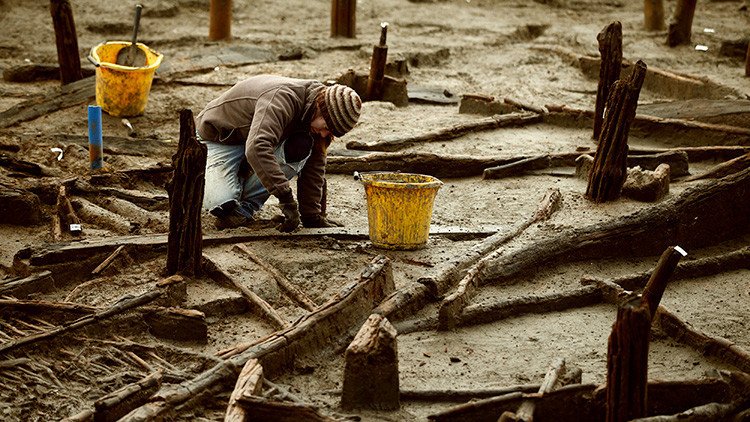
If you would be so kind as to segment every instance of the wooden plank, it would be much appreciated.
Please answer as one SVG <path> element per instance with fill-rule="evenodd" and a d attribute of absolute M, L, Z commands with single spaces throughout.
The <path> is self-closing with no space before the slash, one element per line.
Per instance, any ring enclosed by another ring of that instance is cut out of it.
<path fill-rule="evenodd" d="M 95 77 L 92 76 L 66 85 L 49 93 L 43 97 L 22 102 L 0 113 L 0 128 L 4 128 L 12 126 L 21 122 L 28 121 L 54 112 L 62 109 L 78 105 L 89 101 L 95 97 Z"/>

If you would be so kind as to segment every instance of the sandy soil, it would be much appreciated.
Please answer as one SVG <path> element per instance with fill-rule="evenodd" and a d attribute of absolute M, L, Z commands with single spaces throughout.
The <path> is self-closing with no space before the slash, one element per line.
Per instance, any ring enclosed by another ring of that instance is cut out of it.
<path fill-rule="evenodd" d="M 165 55 L 164 67 L 158 72 L 144 116 L 129 118 L 139 136 L 110 146 L 104 174 L 170 162 L 179 138 L 178 112 L 186 107 L 197 114 L 207 102 L 236 81 L 253 74 L 276 73 L 294 77 L 334 80 L 351 68 L 366 74 L 373 43 L 379 38 L 380 22 L 389 22 L 389 61 L 406 60 L 409 65 L 408 87 L 445 90 L 457 98 L 469 93 L 514 98 L 533 105 L 560 104 L 586 109 L 594 107 L 597 86 L 560 48 L 578 55 L 598 55 L 596 34 L 612 21 L 623 22 L 623 58 L 671 72 L 705 78 L 724 89 L 726 99 L 745 100 L 750 93 L 750 78 L 745 78 L 742 58 L 719 53 L 722 42 L 746 38 L 750 18 L 745 1 L 698 1 L 691 45 L 667 48 L 664 31 L 645 32 L 640 2 L 580 0 L 530 1 L 472 0 L 419 1 L 359 0 L 356 39 L 329 38 L 330 2 L 321 0 L 255 1 L 235 0 L 231 44 L 207 41 L 208 0 L 145 0 L 139 40 Z M 499 387 L 540 382 L 555 356 L 583 369 L 583 382 L 602 383 L 606 377 L 607 340 L 616 312 L 615 306 L 604 304 L 565 311 L 525 315 L 450 332 L 422 331 L 398 336 L 402 389 L 421 389 Z M 60 361 L 49 365 L 63 382 L 63 388 L 23 377 L 0 377 L 0 413 L 5 420 L 43 420 L 63 418 L 88 408 L 95 399 L 139 377 L 126 376 L 106 381 L 107 373 L 85 368 L 80 379 L 62 373 L 82 360 L 58 352 L 65 347 L 92 361 L 104 355 L 95 339 L 111 340 L 118 335 L 139 343 L 162 344 L 208 354 L 270 334 L 274 327 L 249 315 L 238 292 L 204 279 L 189 285 L 187 307 L 204 310 L 209 327 L 207 345 L 163 341 L 135 328 L 113 334 L 92 332 L 87 340 L 72 335 L 44 348 L 6 357 L 40 356 L 45 350 Z M 546 191 L 559 188 L 563 206 L 549 221 L 533 226 L 501 248 L 507 253 L 568 228 L 603 222 L 655 205 L 626 199 L 596 206 L 584 198 L 586 181 L 564 175 L 543 173 L 490 181 L 477 177 L 446 180 L 435 200 L 432 225 L 477 229 L 487 227 L 510 231 L 533 213 Z M 392 258 L 397 289 L 444 270 L 449 260 L 479 242 L 432 235 L 427 248 L 410 252 L 378 251 L 368 241 L 325 238 L 259 240 L 248 244 L 320 305 L 356 277 L 379 252 Z M 85 180 L 94 173 L 88 169 L 86 103 L 0 129 L 2 153 L 43 165 L 46 178 L 29 177 L 0 166 L 0 185 L 21 186 L 75 176 Z M 661 303 L 698 329 L 729 340 L 750 351 L 750 272 L 746 269 L 673 282 Z M 588 128 L 541 124 L 471 134 L 451 141 L 416 145 L 406 151 L 456 155 L 509 157 L 596 148 Z M 472 303 L 574 290 L 584 274 L 608 279 L 654 268 L 659 256 L 569 262 L 549 266 L 482 289 Z M 56 64 L 56 52 L 48 2 L 37 0 L 0 0 L 0 70 L 31 63 Z M 347 142 L 412 136 L 482 117 L 458 112 L 458 104 L 410 103 L 406 108 L 383 102 L 367 102 L 358 126 L 332 146 L 333 154 L 342 153 Z M 126 293 L 139 293 L 160 277 L 165 257 L 135 257 L 134 265 L 99 278 L 85 290 L 68 285 L 33 298 L 107 306 Z M 340 413 L 336 394 L 343 381 L 343 355 L 327 353 L 304 361 L 274 381 L 326 411 Z M 83 68 L 94 69 L 84 59 L 91 47 L 105 40 L 128 40 L 134 3 L 81 0 L 73 3 Z M 721 369 L 736 369 L 663 336 L 655 335 L 650 352 L 650 379 L 694 379 Z M 292 322 L 305 313 L 286 298 L 267 272 L 228 245 L 205 248 L 207 254 Z M 328 215 L 352 228 L 367 229 L 367 207 L 363 186 L 349 175 L 331 174 L 328 178 Z M 51 242 L 48 219 L 35 226 L 0 225 L 0 263 L 7 279 L 13 278 L 12 257 L 21 249 Z M 0 83 L 0 111 L 55 90 L 60 82 Z M 397 413 L 361 411 L 362 420 L 421 420 L 450 404 L 405 402 Z M 205 56 L 242 48 L 269 53 L 249 64 L 229 64 L 191 71 Z M 202 406 L 179 412 L 180 420 L 222 420 L 228 394 L 224 392 Z M 705 249 L 689 250 L 688 261 L 747 246 L 747 228 L 739 227 L 739 237 Z M 629 146 L 651 148 L 695 145 L 700 140 L 633 135 Z M 162 181 L 133 179 L 120 187 L 156 195 L 166 195 Z M 99 221 L 83 221 L 87 240 L 121 235 Z M 140 234 L 165 233 L 166 210 L 161 209 L 141 225 Z M 120 118 L 104 115 L 104 137 L 128 137 Z M 639 104 L 676 101 L 675 97 L 644 88 Z M 206 362 L 187 358 L 178 368 L 189 375 L 199 374 Z M 673 183 L 666 200 L 701 182 Z M 438 308 L 432 303 L 411 318 L 433 318 Z M 262 212 L 265 218 L 279 213 L 272 198 Z M 204 234 L 216 234 L 209 218 L 203 218 Z M 714 163 L 695 163 L 690 172 L 700 173 Z M 54 200 L 43 200 L 43 215 L 50 216 Z M 88 197 L 104 207 L 105 197 Z M 295 60 L 274 59 L 295 52 Z M 60 161 L 52 147 L 64 149 Z M 668 15 L 676 2 L 665 1 Z M 695 50 L 697 44 L 708 46 L 708 51 Z M 543 30 L 531 36 L 529 26 Z"/>

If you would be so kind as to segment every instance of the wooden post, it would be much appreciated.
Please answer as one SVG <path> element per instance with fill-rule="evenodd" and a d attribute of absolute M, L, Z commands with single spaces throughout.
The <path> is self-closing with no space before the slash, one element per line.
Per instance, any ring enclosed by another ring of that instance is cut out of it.
<path fill-rule="evenodd" d="M 379 43 L 373 47 L 370 69 L 367 86 L 366 99 L 372 101 L 382 100 L 383 94 L 383 82 L 387 58 L 388 47 L 386 43 L 388 22 L 381 22 L 381 33 Z"/>
<path fill-rule="evenodd" d="M 340 37 L 355 38 L 356 30 L 356 0 L 332 0 L 331 17 L 331 37 Z"/>
<path fill-rule="evenodd" d="M 615 81 L 619 80 L 622 64 L 622 26 L 619 21 L 615 21 L 603 29 L 597 36 L 601 58 L 600 70 L 595 109 L 593 139 L 598 140 L 600 135 L 603 122 L 605 106 L 608 99 L 611 88 Z"/>
<path fill-rule="evenodd" d="M 623 184 L 627 176 L 627 169 L 626 164 L 628 148 L 627 142 L 629 129 L 635 115 L 639 95 L 646 72 L 646 64 L 639 60 L 635 65 L 629 80 L 619 80 L 614 84 L 607 103 L 605 118 L 598 142 L 594 163 L 589 175 L 586 197 L 596 202 L 605 202 L 619 198 Z"/>
<path fill-rule="evenodd" d="M 167 275 L 173 275 L 179 273 L 183 275 L 191 275 L 200 274 L 202 251 L 201 213 L 204 191 L 207 150 L 206 146 L 197 141 L 192 111 L 184 108 L 180 113 L 180 135 L 178 149 L 172 158 L 174 172 L 167 188 L 169 194 L 170 210 L 170 219 L 167 250 Z"/>
<path fill-rule="evenodd" d="M 83 79 L 80 60 L 77 37 L 72 9 L 69 0 L 50 0 L 50 11 L 52 18 L 54 27 L 61 81 L 63 85 Z"/>
<path fill-rule="evenodd" d="M 748 43 L 748 47 L 746 55 L 745 75 L 745 76 L 750 77 L 750 43 Z"/>
<path fill-rule="evenodd" d="M 690 43 L 691 37 L 691 29 L 697 0 L 677 0 L 674 12 L 668 28 L 667 41 L 667 45 L 670 47 L 674 47 L 678 45 Z"/>
<path fill-rule="evenodd" d="M 232 0 L 210 0 L 210 7 L 209 40 L 213 41 L 226 40 L 231 39 L 232 7 Z"/>
<path fill-rule="evenodd" d="M 400 407 L 399 398 L 399 382 L 396 331 L 389 321 L 381 315 L 372 314 L 363 325 L 346 351 L 343 387 L 341 402 L 342 408 L 351 409 L 371 408 L 379 410 L 395 410 Z"/>
<path fill-rule="evenodd" d="M 644 26 L 646 30 L 655 31 L 663 30 L 665 25 L 664 14 L 664 7 L 663 0 L 644 0 Z"/>
<path fill-rule="evenodd" d="M 662 255 L 642 295 L 633 297 L 618 307 L 617 318 L 608 342 L 606 422 L 623 422 L 646 416 L 647 408 L 647 383 L 649 338 L 651 323 L 667 283 L 679 261 L 686 253 L 679 247 L 669 247 Z"/>

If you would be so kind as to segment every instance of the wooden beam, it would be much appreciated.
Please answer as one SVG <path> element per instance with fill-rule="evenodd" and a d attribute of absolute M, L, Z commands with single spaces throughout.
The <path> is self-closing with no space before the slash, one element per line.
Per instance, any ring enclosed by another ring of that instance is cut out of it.
<path fill-rule="evenodd" d="M 53 90 L 43 97 L 24 101 L 0 113 L 0 128 L 6 128 L 22 122 L 32 120 L 39 117 L 48 115 L 56 111 L 81 104 L 91 100 L 95 97 L 95 77 L 91 76 Z"/>
<path fill-rule="evenodd" d="M 243 367 L 237 380 L 233 391 L 230 396 L 224 420 L 226 422 L 243 422 L 247 420 L 252 419 L 253 415 L 247 412 L 246 408 L 239 403 L 239 399 L 244 396 L 259 396 L 262 390 L 264 378 L 263 373 L 263 369 L 257 359 L 250 359 Z"/>
<path fill-rule="evenodd" d="M 147 402 L 149 397 L 161 387 L 162 373 L 157 371 L 134 383 L 125 386 L 94 401 L 94 413 L 93 418 L 94 422 L 114 422 L 131 411 Z"/>

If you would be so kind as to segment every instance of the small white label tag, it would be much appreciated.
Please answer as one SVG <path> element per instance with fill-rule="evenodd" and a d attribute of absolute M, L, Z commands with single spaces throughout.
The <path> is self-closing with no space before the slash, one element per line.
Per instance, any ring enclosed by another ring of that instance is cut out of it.
<path fill-rule="evenodd" d="M 81 224 L 70 224 L 69 227 L 70 231 L 73 232 L 80 232 L 82 231 L 82 227 Z"/>

